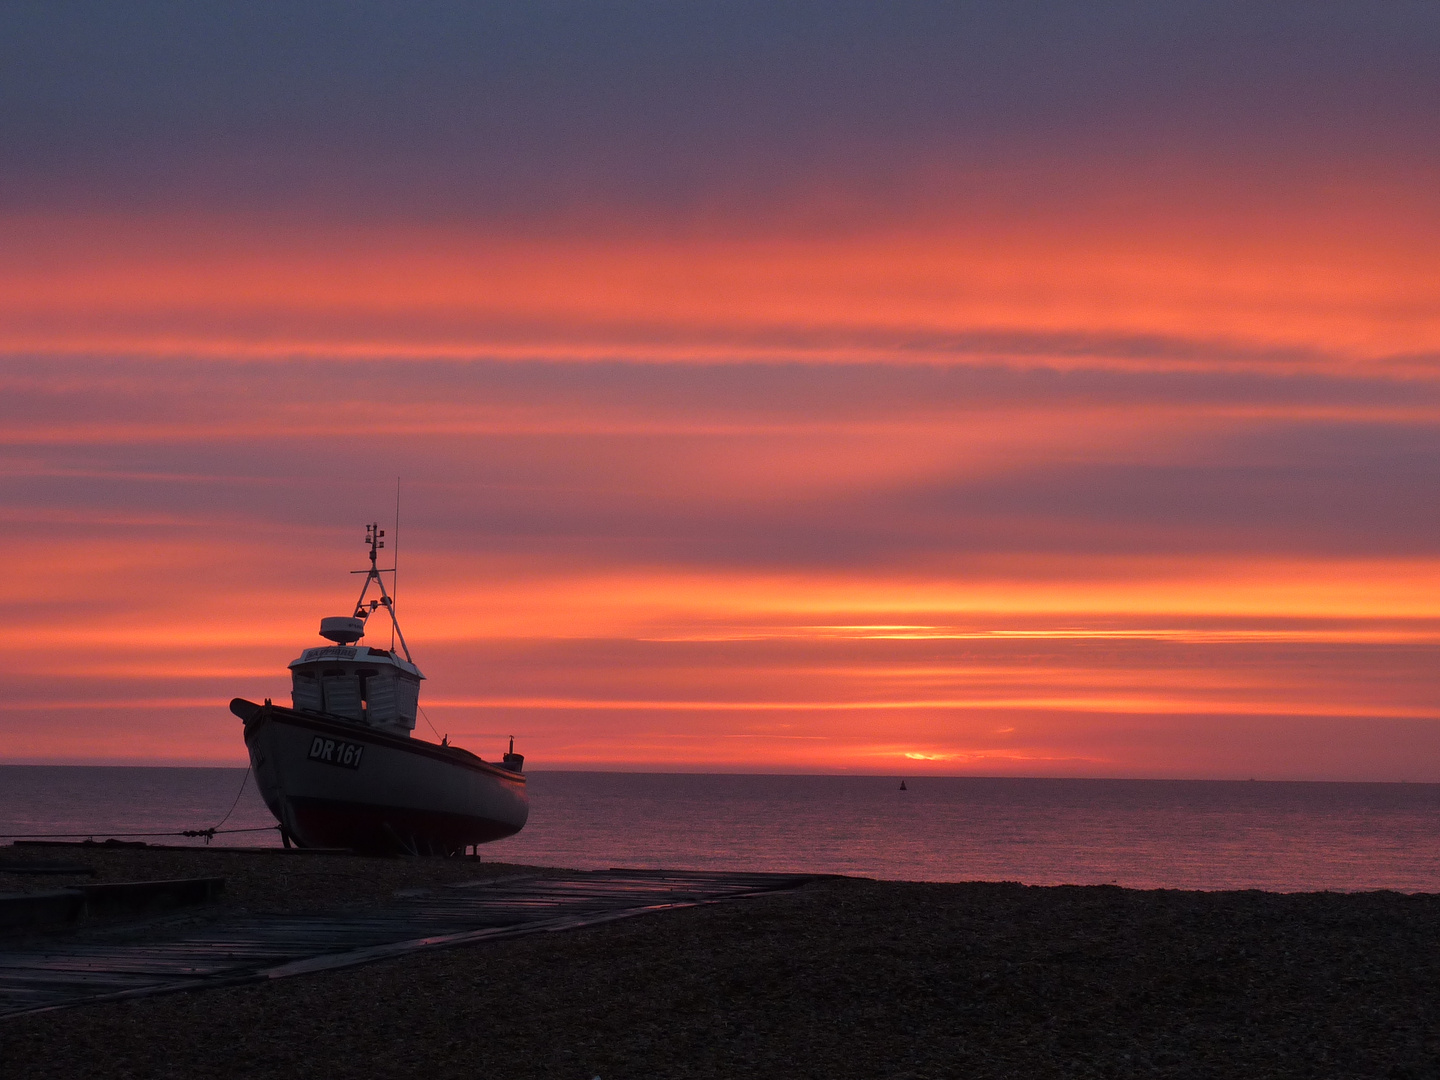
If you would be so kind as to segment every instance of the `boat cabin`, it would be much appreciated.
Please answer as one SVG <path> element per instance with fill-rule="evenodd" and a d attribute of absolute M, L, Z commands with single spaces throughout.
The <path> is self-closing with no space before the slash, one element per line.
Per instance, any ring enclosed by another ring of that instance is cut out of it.
<path fill-rule="evenodd" d="M 323 714 L 408 736 L 416 726 L 420 682 L 424 677 L 413 663 L 395 616 L 394 601 L 385 588 L 381 575 L 395 571 L 377 568 L 377 551 L 383 547 L 383 531 L 373 524 L 366 527 L 370 564 L 366 579 L 352 615 L 321 618 L 319 635 L 335 644 L 307 649 L 288 666 L 292 672 L 292 701 L 294 710 Z M 404 653 L 358 645 L 370 615 L 384 608 Z M 372 583 L 378 587 L 379 598 L 365 602 Z"/>
<path fill-rule="evenodd" d="M 289 665 L 292 675 L 292 703 L 296 710 L 330 715 L 380 728 L 396 734 L 409 735 L 416 725 L 420 681 L 424 678 L 416 666 L 390 651 L 358 645 L 333 645 L 307 649 Z"/>

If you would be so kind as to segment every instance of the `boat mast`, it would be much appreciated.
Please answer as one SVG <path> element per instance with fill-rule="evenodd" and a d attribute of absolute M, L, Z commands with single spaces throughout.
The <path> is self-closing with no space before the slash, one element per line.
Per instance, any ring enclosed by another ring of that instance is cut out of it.
<path fill-rule="evenodd" d="M 407 661 L 413 665 L 413 660 L 396 618 L 394 600 L 386 589 L 381 575 L 385 573 L 395 574 L 395 568 L 377 568 L 378 550 L 385 547 L 383 540 L 385 532 L 378 527 L 378 522 L 367 525 L 366 542 L 369 546 L 369 569 L 350 572 L 354 574 L 365 574 L 366 578 L 356 605 L 354 617 L 363 622 L 379 608 L 384 608 L 391 619 L 393 633 L 398 639 Z M 366 596 L 373 581 L 380 593 L 380 599 L 373 599 L 366 603 Z"/>
<path fill-rule="evenodd" d="M 398 605 L 398 560 L 399 538 L 400 508 L 400 482 L 401 478 L 397 475 L 395 517 L 392 553 L 392 602 L 391 606 L 392 620 L 392 639 L 390 649 L 394 649 L 394 638 L 396 630 L 396 609 Z"/>

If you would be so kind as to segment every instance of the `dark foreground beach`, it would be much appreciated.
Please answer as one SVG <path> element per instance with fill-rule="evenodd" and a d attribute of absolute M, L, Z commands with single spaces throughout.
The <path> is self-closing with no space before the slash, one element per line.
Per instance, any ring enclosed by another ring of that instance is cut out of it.
<path fill-rule="evenodd" d="M 1175 892 L 1001 884 L 915 884 L 836 878 L 777 895 L 650 915 L 607 925 L 425 953 L 354 969 L 257 985 L 89 1006 L 0 1021 L 0 1077 L 576 1077 L 1124 1077 L 1440 1077 L 1440 896 Z M 518 870 L 485 863 L 210 852 L 68 851 L 63 855 L 95 866 L 98 880 L 193 874 L 227 877 L 224 903 L 139 926 L 89 925 L 67 934 L 155 933 L 178 920 L 220 918 L 239 909 L 300 911 L 384 902 L 395 891 Z"/>

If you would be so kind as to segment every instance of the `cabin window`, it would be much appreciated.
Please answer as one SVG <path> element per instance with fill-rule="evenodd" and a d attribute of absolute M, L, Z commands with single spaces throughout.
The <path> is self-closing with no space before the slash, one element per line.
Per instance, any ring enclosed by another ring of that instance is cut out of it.
<path fill-rule="evenodd" d="M 358 721 L 364 719 L 363 706 L 361 698 L 361 684 L 353 672 L 338 668 L 326 668 L 321 671 L 320 681 L 324 699 L 323 711 L 339 716 Z"/>
<path fill-rule="evenodd" d="M 370 678 L 379 674 L 378 670 L 373 668 L 359 668 L 356 673 L 359 684 L 359 693 L 367 719 L 370 719 L 370 696 L 368 692 L 367 682 Z"/>
<path fill-rule="evenodd" d="M 294 677 L 292 688 L 292 706 L 299 710 L 318 712 L 324 711 L 324 704 L 321 687 L 314 669 L 295 669 L 293 673 Z"/>

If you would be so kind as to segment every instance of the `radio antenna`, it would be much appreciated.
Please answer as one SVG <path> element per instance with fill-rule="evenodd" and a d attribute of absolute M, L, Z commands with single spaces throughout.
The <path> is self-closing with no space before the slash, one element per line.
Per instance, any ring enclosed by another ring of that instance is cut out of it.
<path fill-rule="evenodd" d="M 398 596 L 398 562 L 400 526 L 400 477 L 397 475 L 396 492 L 396 503 L 394 533 L 392 541 L 392 555 L 394 570 L 392 577 L 392 604 L 394 605 Z M 392 639 L 390 648 L 393 652 L 396 620 L 392 617 Z M 392 614 L 395 610 L 392 606 Z"/>

